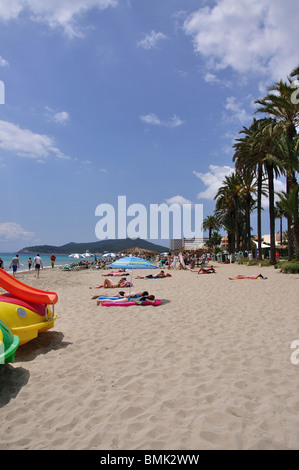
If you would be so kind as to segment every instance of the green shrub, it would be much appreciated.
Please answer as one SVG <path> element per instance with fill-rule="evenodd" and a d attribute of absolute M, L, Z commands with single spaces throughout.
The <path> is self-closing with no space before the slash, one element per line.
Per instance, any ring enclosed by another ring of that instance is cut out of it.
<path fill-rule="evenodd" d="M 281 271 L 285 273 L 291 274 L 295 274 L 299 273 L 299 262 L 295 260 L 291 260 L 293 261 L 287 263 L 283 263 L 281 266 Z"/>

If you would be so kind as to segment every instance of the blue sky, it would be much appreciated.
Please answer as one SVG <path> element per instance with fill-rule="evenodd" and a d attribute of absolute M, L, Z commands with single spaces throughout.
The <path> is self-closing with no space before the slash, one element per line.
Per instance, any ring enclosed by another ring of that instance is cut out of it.
<path fill-rule="evenodd" d="M 286 77 L 299 62 L 298 47 L 298 10 L 296 0 L 216 0 L 0 0 L 0 80 L 5 84 L 5 104 L 0 104 L 0 164 L 1 174 L 0 251 L 13 251 L 32 244 L 60 245 L 70 242 L 96 241 L 95 228 L 98 219 L 94 216 L 97 205 L 105 203 L 117 206 L 117 195 L 125 195 L 128 203 L 153 204 L 190 202 L 204 205 L 204 218 L 214 211 L 214 196 L 225 175 L 232 171 L 233 142 L 242 127 L 250 124 L 254 115 L 254 100 L 264 95 L 269 85 Z M 267 211 L 264 210 L 263 233 L 269 233 Z M 284 180 L 276 184 L 279 191 L 284 188 Z M 253 215 L 252 226 L 256 231 L 256 221 Z"/>

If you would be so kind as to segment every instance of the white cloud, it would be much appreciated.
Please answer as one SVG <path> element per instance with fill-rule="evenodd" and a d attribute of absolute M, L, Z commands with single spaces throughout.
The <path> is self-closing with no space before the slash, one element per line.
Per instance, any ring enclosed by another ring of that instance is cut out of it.
<path fill-rule="evenodd" d="M 69 113 L 65 112 L 67 111 L 63 111 L 54 114 L 53 119 L 56 123 L 62 123 L 60 124 L 66 123 L 69 119 Z"/>
<path fill-rule="evenodd" d="M 207 83 L 216 84 L 220 83 L 220 79 L 218 79 L 216 75 L 208 72 L 207 74 L 206 72 L 204 79 Z"/>
<path fill-rule="evenodd" d="M 181 207 L 184 204 L 191 204 L 193 203 L 189 200 L 180 195 L 177 195 L 165 200 L 167 204 L 171 205 L 172 204 L 179 204 Z"/>
<path fill-rule="evenodd" d="M 68 112 L 64 111 L 60 112 L 57 112 L 50 108 L 51 107 L 46 106 L 45 108 L 47 112 L 46 115 L 49 121 L 52 121 L 59 124 L 64 124 L 69 121 L 70 117 Z"/>
<path fill-rule="evenodd" d="M 153 48 L 157 48 L 158 42 L 162 40 L 168 39 L 166 35 L 160 32 L 155 32 L 153 29 L 150 34 L 146 35 L 145 38 L 137 43 L 137 46 L 144 48 L 145 50 L 149 50 Z"/>
<path fill-rule="evenodd" d="M 213 200 L 219 188 L 221 187 L 225 177 L 233 173 L 234 169 L 228 166 L 224 166 L 222 167 L 214 165 L 210 165 L 209 168 L 210 171 L 206 173 L 202 173 L 194 171 L 193 170 L 193 174 L 202 181 L 207 188 L 205 191 L 200 192 L 197 196 L 198 199 L 204 199 Z"/>
<path fill-rule="evenodd" d="M 205 59 L 209 69 L 215 71 L 230 67 L 235 71 L 245 75 L 251 76 L 255 74 L 259 76 L 263 75 L 275 80 L 284 79 L 298 63 L 298 17 L 297 13 L 298 5 L 297 0 L 245 0 L 239 2 L 232 0 L 217 0 L 213 7 L 207 6 L 196 11 L 184 21 L 184 32 L 193 37 L 194 50 Z"/>
<path fill-rule="evenodd" d="M 27 231 L 18 224 L 13 222 L 3 222 L 5 223 L 0 223 L 0 241 L 14 241 L 20 239 L 26 239 L 31 238 L 35 235 L 34 234 L 33 232 L 29 232 Z"/>
<path fill-rule="evenodd" d="M 9 65 L 8 61 L 0 56 L 0 67 L 4 67 Z"/>
<path fill-rule="evenodd" d="M 65 159 L 71 158 L 66 156 L 55 146 L 54 138 L 45 135 L 33 133 L 31 130 L 21 128 L 13 123 L 5 121 L 0 121 L 0 148 L 13 153 L 18 156 L 40 160 L 48 157 L 52 155 L 58 158 Z"/>
<path fill-rule="evenodd" d="M 244 108 L 242 103 L 237 101 L 236 97 L 232 96 L 231 97 L 227 97 L 226 99 L 225 110 L 229 112 L 232 119 L 235 120 L 240 121 L 240 123 L 244 125 L 248 122 L 252 120 L 252 116 L 246 112 Z M 225 118 L 228 118 L 228 115 L 226 114 Z"/>
<path fill-rule="evenodd" d="M 166 121 L 162 120 L 157 116 L 153 113 L 149 113 L 151 114 L 140 116 L 140 119 L 147 124 L 160 126 L 163 127 L 174 128 L 179 126 L 183 124 L 183 121 L 178 117 L 174 114 L 173 117 Z"/>
<path fill-rule="evenodd" d="M 84 13 L 94 8 L 98 8 L 99 10 L 103 10 L 111 6 L 117 6 L 118 0 L 0 0 L 0 20 L 7 21 L 15 19 L 24 13 L 28 13 L 31 20 L 46 23 L 51 28 L 62 27 L 65 33 L 71 37 L 80 37 L 82 34 L 75 21 L 79 15 Z"/>

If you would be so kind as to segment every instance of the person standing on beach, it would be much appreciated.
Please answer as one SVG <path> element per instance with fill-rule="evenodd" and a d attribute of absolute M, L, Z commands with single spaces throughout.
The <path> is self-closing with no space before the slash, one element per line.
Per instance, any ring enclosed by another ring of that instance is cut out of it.
<path fill-rule="evenodd" d="M 42 261 L 38 253 L 37 255 L 34 259 L 34 262 L 33 263 L 35 267 L 35 269 L 37 272 L 37 278 L 39 278 L 40 268 L 44 269 L 43 268 Z"/>
<path fill-rule="evenodd" d="M 13 277 L 17 276 L 16 275 L 17 270 L 19 267 L 19 261 L 18 254 L 16 254 L 14 258 L 13 258 L 9 267 L 11 268 L 12 266 L 13 272 Z"/>
<path fill-rule="evenodd" d="M 1 257 L 0 258 L 0 269 L 4 269 L 4 263 Z"/>
<path fill-rule="evenodd" d="M 54 269 L 54 265 L 56 258 L 57 257 L 53 254 L 55 253 L 53 253 L 50 258 L 51 262 L 52 269 L 53 267 Z"/>
<path fill-rule="evenodd" d="M 28 260 L 28 268 L 29 272 L 31 270 L 32 262 L 31 256 Z"/>

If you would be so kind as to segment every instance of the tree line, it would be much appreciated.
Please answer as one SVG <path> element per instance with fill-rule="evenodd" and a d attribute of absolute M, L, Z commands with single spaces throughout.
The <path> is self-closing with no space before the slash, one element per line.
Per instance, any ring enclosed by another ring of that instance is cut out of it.
<path fill-rule="evenodd" d="M 252 243 L 251 228 L 251 212 L 257 208 L 257 229 L 258 245 L 257 250 L 261 260 L 261 246 L 262 240 L 261 229 L 262 195 L 268 197 L 269 203 L 270 249 L 270 263 L 275 265 L 275 217 L 286 217 L 287 223 L 288 257 L 290 261 L 294 256 L 299 262 L 299 218 L 298 213 L 299 187 L 297 177 L 299 169 L 299 137 L 298 133 L 299 117 L 299 87 L 294 89 L 294 79 L 299 80 L 299 66 L 291 72 L 287 80 L 276 82 L 268 88 L 266 96 L 253 102 L 258 106 L 255 112 L 260 118 L 254 117 L 250 125 L 241 129 L 233 147 L 234 151 L 233 160 L 235 165 L 233 173 L 225 178 L 215 197 L 215 207 L 214 214 L 206 218 L 203 222 L 203 228 L 209 231 L 210 241 L 220 227 L 224 228 L 227 233 L 230 253 L 241 249 L 250 251 Z M 275 204 L 274 178 L 285 175 L 286 181 L 285 191 L 277 193 L 278 199 Z"/>

